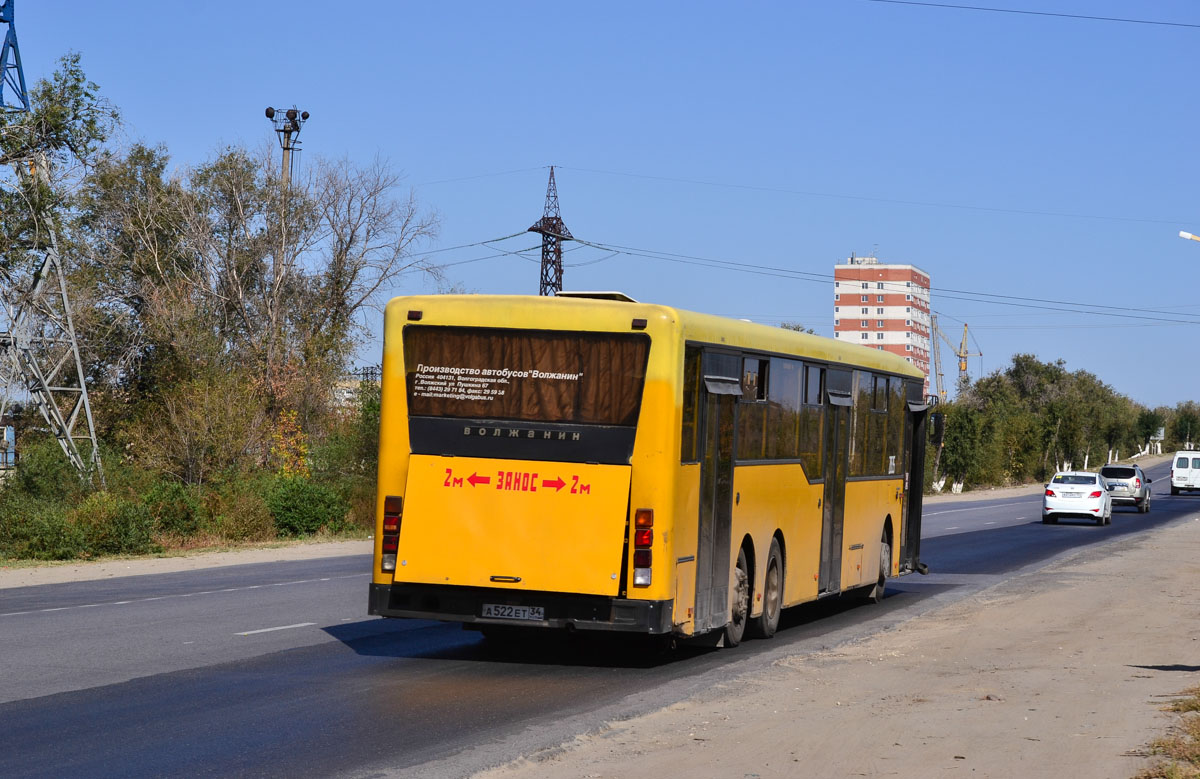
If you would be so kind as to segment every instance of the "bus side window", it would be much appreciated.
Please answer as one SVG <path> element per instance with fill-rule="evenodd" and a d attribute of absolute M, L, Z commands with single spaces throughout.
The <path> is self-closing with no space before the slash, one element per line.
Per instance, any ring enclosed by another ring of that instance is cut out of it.
<path fill-rule="evenodd" d="M 681 442 L 681 463 L 699 462 L 697 451 L 700 394 L 701 352 L 699 347 L 687 346 L 685 350 Z"/>
<path fill-rule="evenodd" d="M 798 439 L 797 434 L 803 394 L 803 363 L 797 360 L 778 358 L 771 358 L 769 368 L 767 458 L 775 460 L 793 460 L 799 457 Z"/>
<path fill-rule="evenodd" d="M 904 429 L 907 417 L 907 408 L 904 381 L 898 377 L 889 377 L 889 384 L 890 402 L 888 416 L 888 445 L 886 453 L 888 459 L 886 464 L 888 474 L 903 474 L 905 470 Z"/>
<path fill-rule="evenodd" d="M 799 437 L 799 454 L 807 477 L 811 480 L 823 478 L 824 399 L 824 386 L 825 368 L 809 364 L 804 367 L 805 380 L 804 385 L 803 403 L 800 414 Z"/>
<path fill-rule="evenodd" d="M 889 405 L 888 384 L 889 380 L 887 376 L 873 375 L 873 396 L 871 409 L 869 413 L 866 471 L 866 475 L 884 475 L 888 474 L 887 443 L 889 439 L 889 420 L 888 413 Z"/>
<path fill-rule="evenodd" d="M 762 401 L 767 401 L 767 389 L 769 360 L 756 357 L 748 357 L 743 359 L 742 388 L 742 396 L 738 411 L 737 459 L 742 460 L 761 460 L 766 458 L 766 434 L 768 405 Z"/>
<path fill-rule="evenodd" d="M 867 457 L 868 427 L 873 397 L 873 376 L 870 372 L 854 370 L 853 416 L 850 449 L 849 476 L 863 476 L 869 474 L 869 465 Z"/>

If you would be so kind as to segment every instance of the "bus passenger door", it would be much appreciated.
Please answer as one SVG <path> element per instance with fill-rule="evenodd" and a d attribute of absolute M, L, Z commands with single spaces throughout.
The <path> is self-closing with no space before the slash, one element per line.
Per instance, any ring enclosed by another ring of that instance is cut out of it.
<path fill-rule="evenodd" d="M 818 593 L 837 592 L 840 588 L 841 559 L 842 555 L 845 493 L 851 427 L 850 416 L 852 401 L 850 396 L 829 392 L 826 418 L 824 475 L 824 488 L 820 563 Z"/>
<path fill-rule="evenodd" d="M 740 379 L 724 376 L 705 375 L 704 409 L 700 493 L 699 534 L 697 546 L 694 631 L 700 633 L 724 626 L 729 620 L 728 588 L 730 579 L 730 550 L 732 519 L 735 410 L 741 391 Z M 733 357 L 732 375 L 737 376 L 737 358 Z M 710 358 L 721 358 L 726 356 L 705 354 L 706 364 Z"/>
<path fill-rule="evenodd" d="M 926 571 L 919 559 L 920 550 L 925 451 L 927 428 L 928 406 L 920 400 L 921 383 L 912 382 L 909 389 L 906 416 L 906 440 L 908 451 L 906 460 L 908 467 L 906 474 L 905 516 L 900 543 L 899 567 L 901 572 Z"/>

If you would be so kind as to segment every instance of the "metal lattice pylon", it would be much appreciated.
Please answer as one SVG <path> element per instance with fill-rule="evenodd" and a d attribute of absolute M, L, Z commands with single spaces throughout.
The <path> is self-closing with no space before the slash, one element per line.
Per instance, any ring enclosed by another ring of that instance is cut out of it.
<path fill-rule="evenodd" d="M 38 270 L 23 284 L 11 268 L 0 268 L 0 409 L 0 419 L 4 419 L 20 392 L 36 407 L 85 483 L 97 478 L 103 487 L 105 482 L 83 367 L 74 328 L 67 285 L 58 248 L 57 226 L 52 215 L 34 214 L 48 225 L 48 242 L 38 241 L 31 257 Z M 30 112 L 30 102 L 21 63 L 14 22 L 14 0 L 0 1 L 0 23 L 8 26 L 0 52 L 0 109 L 18 112 Z M 29 160 L 15 163 L 16 176 L 34 178 L 34 186 L 50 187 L 49 158 L 36 151 Z M 5 86 L 15 95 L 16 103 L 4 99 Z"/>
<path fill-rule="evenodd" d="M 550 171 L 544 216 L 526 231 L 542 234 L 542 252 L 539 294 L 545 296 L 561 292 L 563 288 L 562 242 L 573 238 L 561 217 L 553 165 Z"/>
<path fill-rule="evenodd" d="M 72 317 L 66 281 L 58 251 L 56 236 L 51 231 L 50 244 L 40 266 L 24 290 L 8 272 L 0 272 L 0 300 L 7 330 L 0 329 L 0 418 L 4 417 L 19 392 L 23 392 L 38 409 L 66 455 L 85 481 L 90 482 L 95 478 L 104 486 L 104 477 L 90 403 Z"/>
<path fill-rule="evenodd" d="M 7 24 L 7 31 L 0 49 L 0 109 L 23 111 L 29 112 L 30 107 L 16 35 L 14 19 L 14 10 L 15 0 L 4 0 L 0 5 L 0 24 Z M 18 101 L 19 105 L 12 105 L 4 98 L 4 87 L 8 87 Z"/>

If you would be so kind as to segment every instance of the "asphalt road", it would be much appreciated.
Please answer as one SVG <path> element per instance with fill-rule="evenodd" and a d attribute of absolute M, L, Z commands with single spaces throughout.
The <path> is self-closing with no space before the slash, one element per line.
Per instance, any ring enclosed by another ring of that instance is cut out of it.
<path fill-rule="evenodd" d="M 370 559 L 357 557 L 249 565 L 89 582 L 0 590 L 0 777 L 76 774 L 96 777 L 181 775 L 305 776 L 458 775 L 562 741 L 607 719 L 658 708 L 783 655 L 817 651 L 879 630 L 1081 547 L 1101 544 L 1200 513 L 1200 495 L 1168 496 L 1167 463 L 1151 468 L 1155 501 L 1149 516 L 1118 507 L 1110 527 L 1084 522 L 1041 525 L 1038 495 L 1001 500 L 944 502 L 927 505 L 921 555 L 933 573 L 894 580 L 882 605 L 862 605 L 838 598 L 789 610 L 777 637 L 727 650 L 684 649 L 668 653 L 626 642 L 558 640 L 501 653 L 455 625 L 364 617 Z"/>

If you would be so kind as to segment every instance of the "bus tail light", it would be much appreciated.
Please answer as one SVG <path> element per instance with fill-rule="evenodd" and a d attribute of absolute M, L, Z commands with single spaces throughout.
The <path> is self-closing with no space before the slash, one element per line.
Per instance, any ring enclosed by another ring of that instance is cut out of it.
<path fill-rule="evenodd" d="M 381 539 L 381 572 L 388 573 L 396 570 L 400 524 L 402 512 L 402 496 L 385 496 L 383 523 Z"/>
<path fill-rule="evenodd" d="M 653 509 L 637 509 L 635 513 L 634 550 L 633 556 L 634 570 L 634 585 L 643 587 L 650 586 L 652 579 L 652 554 L 654 514 Z"/>

